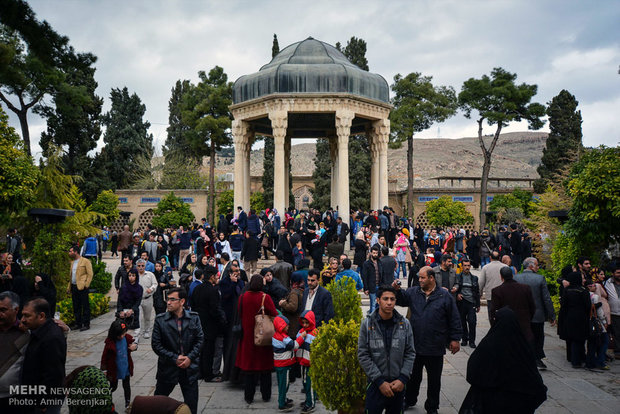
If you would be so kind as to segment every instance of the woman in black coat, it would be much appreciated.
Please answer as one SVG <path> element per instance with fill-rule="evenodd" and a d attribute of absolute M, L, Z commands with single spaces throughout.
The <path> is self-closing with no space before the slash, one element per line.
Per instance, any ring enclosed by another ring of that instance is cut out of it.
<path fill-rule="evenodd" d="M 471 261 L 472 267 L 477 269 L 480 264 L 480 237 L 477 231 L 473 231 L 470 238 L 468 238 L 466 252 L 468 256 Z"/>
<path fill-rule="evenodd" d="M 164 313 L 166 311 L 167 307 L 164 296 L 164 292 L 173 287 L 176 286 L 176 282 L 174 281 L 173 276 L 171 271 L 165 272 L 163 265 L 160 261 L 155 263 L 155 269 L 154 274 L 158 284 L 155 292 L 153 296 L 153 304 L 156 314 Z"/>
<path fill-rule="evenodd" d="M 48 274 L 42 273 L 38 273 L 35 277 L 34 281 L 31 287 L 30 296 L 31 298 L 40 297 L 44 298 L 49 304 L 50 313 L 47 318 L 53 317 L 56 311 L 56 305 L 57 293 L 56 288 L 54 284 Z"/>
<path fill-rule="evenodd" d="M 130 329 L 140 329 L 139 319 L 140 321 L 139 313 L 143 290 L 142 286 L 139 283 L 139 276 L 137 271 L 134 267 L 130 272 L 128 276 L 129 283 L 123 283 L 118 295 L 117 306 L 117 312 L 116 316 L 126 320 L 126 323 L 129 325 Z"/>
<path fill-rule="evenodd" d="M 588 337 L 589 319 L 591 304 L 590 295 L 587 289 L 583 285 L 583 280 L 580 272 L 572 272 L 566 277 L 570 285 L 564 290 L 564 294 L 561 300 L 561 305 L 558 318 L 558 333 L 561 339 L 566 340 L 567 353 L 574 368 L 580 368 L 585 354 L 585 342 Z"/>
<path fill-rule="evenodd" d="M 365 238 L 364 233 L 361 229 L 357 234 L 354 242 L 354 246 L 355 250 L 353 263 L 358 267 L 358 274 L 360 268 L 366 260 L 367 256 L 368 248 Z"/>
<path fill-rule="evenodd" d="M 284 261 L 290 263 L 292 266 L 294 263 L 291 244 L 289 238 L 290 240 L 290 234 L 288 231 L 280 235 L 276 250 L 281 250 L 283 253 Z"/>
<path fill-rule="evenodd" d="M 536 410 L 547 398 L 547 389 L 535 364 L 535 357 L 521 330 L 515 313 L 509 307 L 505 307 L 496 312 L 496 321 L 489 331 L 469 358 L 467 365 L 467 381 L 472 385 L 459 411 L 460 414 L 472 413 L 489 414 L 533 414 Z"/>

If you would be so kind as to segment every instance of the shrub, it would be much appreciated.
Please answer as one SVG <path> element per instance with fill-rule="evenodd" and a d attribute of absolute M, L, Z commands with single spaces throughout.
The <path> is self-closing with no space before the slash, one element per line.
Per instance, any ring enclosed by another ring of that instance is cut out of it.
<path fill-rule="evenodd" d="M 71 272 L 70 261 L 67 251 L 71 244 L 70 235 L 59 226 L 48 224 L 40 224 L 40 230 L 36 236 L 30 257 L 31 262 L 30 266 L 25 269 L 26 274 L 32 279 L 37 271 L 49 274 L 57 289 L 58 301 L 67 296 L 66 289 L 71 277 Z"/>
<path fill-rule="evenodd" d="M 89 293 L 89 302 L 91 317 L 91 319 L 109 312 L 109 307 L 110 297 L 97 293 Z M 68 298 L 59 302 L 57 305 L 60 315 L 60 319 L 68 325 L 72 325 L 75 321 L 73 310 L 72 298 Z"/>
<path fill-rule="evenodd" d="M 327 285 L 327 290 L 331 293 L 333 302 L 335 315 L 334 320 L 352 321 L 360 322 L 362 318 L 361 301 L 360 297 L 355 287 L 356 285 L 353 279 L 345 276 L 336 282 L 335 281 Z"/>
<path fill-rule="evenodd" d="M 93 278 L 91 283 L 90 288 L 96 290 L 96 292 L 104 295 L 108 293 L 111 288 L 112 277 L 111 273 L 106 271 L 106 266 L 105 262 L 95 259 L 91 259 L 93 270 Z"/>
<path fill-rule="evenodd" d="M 360 322 L 353 320 L 346 321 L 333 319 L 327 324 L 322 325 L 318 330 L 318 334 L 311 345 L 312 365 L 310 372 L 312 384 L 320 399 L 328 410 L 335 410 L 346 413 L 359 412 L 363 405 L 367 380 L 366 376 L 358 361 L 357 354 L 357 346 L 360 327 Z"/>
<path fill-rule="evenodd" d="M 177 197 L 171 192 L 158 203 L 157 207 L 153 211 L 154 214 L 152 222 L 153 226 L 158 228 L 177 227 L 182 225 L 187 227 L 191 224 L 195 217 L 191 210 L 190 206 Z"/>

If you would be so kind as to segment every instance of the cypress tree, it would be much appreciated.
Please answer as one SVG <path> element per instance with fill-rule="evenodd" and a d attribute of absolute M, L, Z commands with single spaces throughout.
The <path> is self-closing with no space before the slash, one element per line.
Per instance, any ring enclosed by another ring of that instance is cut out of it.
<path fill-rule="evenodd" d="M 567 167 L 579 159 L 582 148 L 581 112 L 577 110 L 578 102 L 575 97 L 566 90 L 563 90 L 548 103 L 547 114 L 549 118 L 550 133 L 547 139 L 540 165 L 537 170 L 541 177 L 534 182 L 534 188 L 537 193 L 543 193 L 549 183 L 558 181 L 568 169 Z"/>

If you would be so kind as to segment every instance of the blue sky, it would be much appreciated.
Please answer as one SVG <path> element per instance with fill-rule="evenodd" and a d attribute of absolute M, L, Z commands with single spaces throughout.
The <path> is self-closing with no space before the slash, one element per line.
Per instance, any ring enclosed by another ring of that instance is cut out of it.
<path fill-rule="evenodd" d="M 99 83 L 98 94 L 105 99 L 104 110 L 109 110 L 109 89 L 126 87 L 140 96 L 147 108 L 146 116 L 158 147 L 165 142 L 170 91 L 177 79 L 197 80 L 197 72 L 218 65 L 223 67 L 231 80 L 256 71 L 271 59 L 272 34 L 277 33 L 281 48 L 310 36 L 331 44 L 344 43 L 352 36 L 363 38 L 368 44 L 367 56 L 371 72 L 379 73 L 391 84 L 395 73 L 419 72 L 433 77 L 435 84 L 453 86 L 458 93 L 464 80 L 486 74 L 498 66 L 518 75 L 517 81 L 538 85 L 537 102 L 547 103 L 564 88 L 576 96 L 583 119 L 584 144 L 617 146 L 620 140 L 618 122 L 620 109 L 620 2 L 612 0 L 594 1 L 422 1 L 217 1 L 145 0 L 127 1 L 31 0 L 30 4 L 40 20 L 47 20 L 57 32 L 69 37 L 76 50 L 90 52 L 98 56 L 96 79 Z M 451 119 L 419 134 L 418 138 L 454 138 L 477 135 L 476 122 L 458 114 Z M 45 121 L 31 114 L 29 118 L 34 152 L 40 151 L 37 138 L 45 128 Z M 527 130 L 527 124 L 512 124 L 506 131 Z M 11 123 L 19 131 L 17 119 L 10 114 Z"/>

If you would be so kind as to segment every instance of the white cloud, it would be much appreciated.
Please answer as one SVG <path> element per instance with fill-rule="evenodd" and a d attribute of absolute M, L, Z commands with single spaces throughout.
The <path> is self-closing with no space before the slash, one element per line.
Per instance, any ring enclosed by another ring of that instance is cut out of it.
<path fill-rule="evenodd" d="M 265 0 L 260 2 L 242 1 L 215 2 L 150 0 L 90 2 L 30 0 L 30 4 L 39 19 L 48 21 L 56 31 L 69 37 L 76 50 L 93 52 L 98 57 L 96 77 L 99 84 L 97 93 L 105 99 L 104 111 L 109 110 L 109 89 L 125 87 L 138 94 L 147 107 L 146 119 L 152 123 L 151 131 L 160 145 L 164 143 L 170 91 L 177 79 L 197 80 L 197 72 L 218 65 L 225 69 L 231 80 L 256 71 L 271 59 L 272 33 L 277 33 L 281 48 L 310 36 L 334 44 L 339 41 L 344 44 L 353 35 L 368 42 L 367 56 L 371 70 L 382 75 L 390 84 L 395 73 L 405 74 L 416 71 L 431 76 L 436 84 L 451 85 L 458 91 L 467 78 L 480 76 L 499 66 L 518 74 L 518 81 L 538 84 L 537 102 L 546 103 L 563 88 L 577 96 L 584 120 L 583 129 L 585 145 L 613 144 L 618 142 L 617 116 L 620 100 L 618 68 L 620 57 L 620 3 L 614 0 L 600 0 L 595 8 L 586 2 L 555 0 L 543 2 L 503 1 L 388 1 L 359 0 L 355 2 L 319 0 L 313 2 Z M 442 137 L 476 136 L 476 122 L 459 115 L 440 125 Z M 36 115 L 29 115 L 34 147 L 46 125 Z M 436 125 L 419 135 L 426 138 L 438 135 Z M 525 130 L 527 126 L 513 124 L 507 130 Z M 11 124 L 19 129 L 17 119 L 11 115 Z"/>

